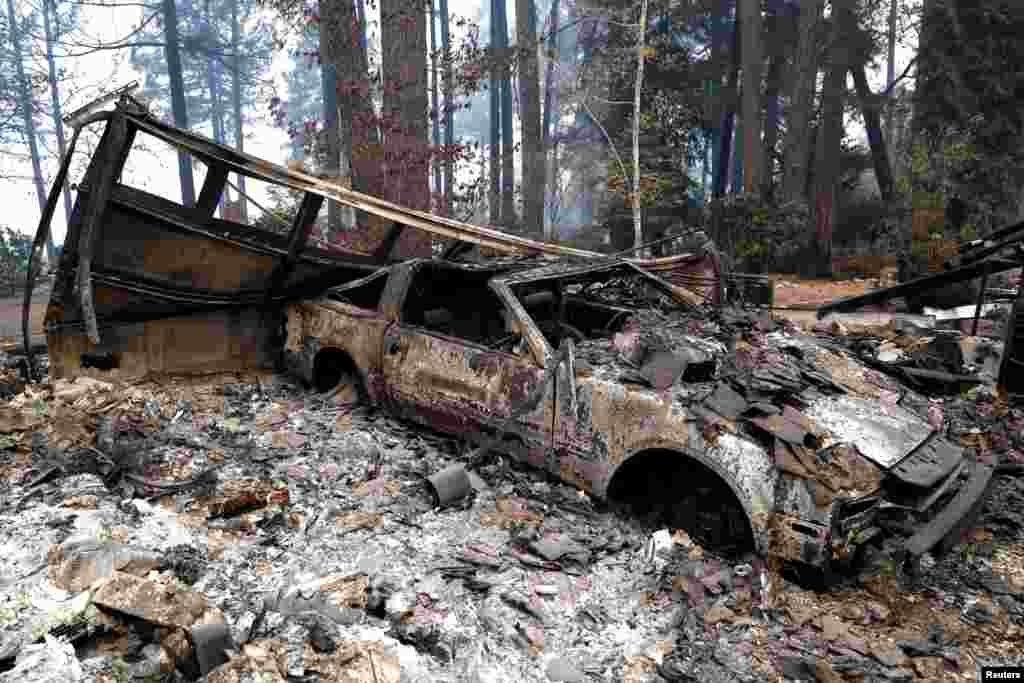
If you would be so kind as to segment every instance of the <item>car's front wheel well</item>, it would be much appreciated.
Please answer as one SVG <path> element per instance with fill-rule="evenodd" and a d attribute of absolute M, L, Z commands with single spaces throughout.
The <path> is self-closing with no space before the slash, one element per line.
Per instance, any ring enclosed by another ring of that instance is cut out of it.
<path fill-rule="evenodd" d="M 756 551 L 753 529 L 746 510 L 729 484 L 722 476 L 697 459 L 685 453 L 669 449 L 648 449 L 632 455 L 615 470 L 606 490 L 606 497 L 610 502 L 627 506 L 631 512 L 655 525 L 685 529 L 697 542 L 730 555 L 742 555 Z"/>
<path fill-rule="evenodd" d="M 349 354 L 342 350 L 334 347 L 327 347 L 319 350 L 313 359 L 311 377 L 311 384 L 316 391 L 323 393 L 329 392 L 343 383 L 352 383 L 361 398 L 366 399 L 366 391 L 357 366 Z"/>

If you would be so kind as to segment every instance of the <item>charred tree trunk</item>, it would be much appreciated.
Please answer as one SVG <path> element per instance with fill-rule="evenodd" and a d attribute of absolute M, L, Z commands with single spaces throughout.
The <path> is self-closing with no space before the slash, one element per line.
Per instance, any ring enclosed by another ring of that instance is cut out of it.
<path fill-rule="evenodd" d="M 785 171 L 783 177 L 783 201 L 792 201 L 803 197 L 808 176 L 809 144 L 807 132 L 811 120 L 818 68 L 818 49 L 816 35 L 822 19 L 824 0 L 801 0 L 796 53 L 785 144 Z"/>
<path fill-rule="evenodd" d="M 519 63 L 519 76 L 522 136 L 523 220 L 527 235 L 542 235 L 544 218 L 545 159 L 542 135 L 539 72 L 537 53 L 536 11 L 533 0 L 516 0 L 516 16 Z"/>
<path fill-rule="evenodd" d="M 172 114 L 175 127 L 189 129 L 180 50 L 180 40 L 177 23 L 177 9 L 174 0 L 162 0 L 162 11 L 165 36 L 165 56 L 167 63 L 172 104 Z M 190 207 L 195 205 L 195 189 L 190 158 L 187 152 L 178 150 L 178 159 L 182 204 Z"/>

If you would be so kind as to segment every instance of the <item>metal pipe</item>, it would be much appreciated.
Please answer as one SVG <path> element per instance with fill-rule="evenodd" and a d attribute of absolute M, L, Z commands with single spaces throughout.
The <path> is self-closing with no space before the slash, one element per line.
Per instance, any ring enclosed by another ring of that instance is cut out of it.
<path fill-rule="evenodd" d="M 990 275 L 990 261 L 985 262 L 986 267 L 981 280 L 980 290 L 978 296 L 972 326 L 972 337 L 977 336 L 977 330 L 986 290 L 987 283 Z"/>

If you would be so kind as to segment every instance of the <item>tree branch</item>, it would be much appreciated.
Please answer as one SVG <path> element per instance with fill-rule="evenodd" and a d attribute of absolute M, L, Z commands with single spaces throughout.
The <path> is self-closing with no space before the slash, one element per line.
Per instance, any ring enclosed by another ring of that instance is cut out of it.
<path fill-rule="evenodd" d="M 133 42 L 128 40 L 134 36 L 139 35 L 148 24 L 160 16 L 160 12 L 158 11 L 151 14 L 132 31 L 117 42 L 113 44 L 85 45 L 73 42 L 69 44 L 75 47 L 84 47 L 87 51 L 80 53 L 67 53 L 57 56 L 58 58 L 77 57 L 88 55 L 100 51 L 121 49 L 127 47 L 163 47 L 165 43 L 157 41 L 147 41 Z"/>
<path fill-rule="evenodd" d="M 587 102 L 587 97 L 581 98 L 581 104 L 587 112 L 591 119 L 602 133 L 606 140 L 610 149 L 618 164 L 623 175 L 624 183 L 628 177 L 628 174 L 621 157 L 616 148 L 607 131 L 590 108 Z"/>
<path fill-rule="evenodd" d="M 139 2 L 90 2 L 86 0 L 70 0 L 70 4 L 85 6 L 91 6 L 108 8 L 113 9 L 124 7 L 143 7 L 151 9 L 158 7 L 158 6 L 151 3 Z"/>
<path fill-rule="evenodd" d="M 910 70 L 917 62 L 919 58 L 919 55 L 915 55 L 908 64 L 899 77 L 895 78 L 891 84 L 879 93 L 879 96 L 884 97 L 888 97 L 898 83 L 908 76 Z"/>

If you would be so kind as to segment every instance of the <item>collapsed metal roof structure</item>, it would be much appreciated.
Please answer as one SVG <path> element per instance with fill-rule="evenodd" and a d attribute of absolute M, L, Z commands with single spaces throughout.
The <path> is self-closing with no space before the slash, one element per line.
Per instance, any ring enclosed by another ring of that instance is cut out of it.
<path fill-rule="evenodd" d="M 468 224 L 398 205 L 311 175 L 277 165 L 159 121 L 129 94 L 131 88 L 118 91 L 115 109 L 90 114 L 90 107 L 110 101 L 109 96 L 77 111 L 69 118 L 75 128 L 36 231 L 29 267 L 33 273 L 50 232 L 50 224 L 81 130 L 90 124 L 105 123 L 101 141 L 94 152 L 77 197 L 46 318 L 48 334 L 58 329 L 84 329 L 86 337 L 75 344 L 75 355 L 101 349 L 100 326 L 152 323 L 168 317 L 269 304 L 305 295 L 351 279 L 353 272 L 383 265 L 386 254 L 333 253 L 308 245 L 310 226 L 326 199 L 390 222 L 393 228 L 384 243 L 392 243 L 402 229 L 411 228 L 504 254 L 537 255 L 589 260 L 615 258 L 601 253 L 524 238 L 494 228 Z M 137 133 L 147 134 L 204 163 L 208 169 L 195 206 L 184 206 L 121 183 L 120 176 Z M 285 236 L 214 216 L 231 172 L 303 194 L 300 207 Z M 705 300 L 716 303 L 724 301 L 722 270 L 717 253 L 710 244 L 699 253 L 649 259 L 627 259 L 638 266 L 696 292 Z M 26 289 L 23 311 L 23 331 L 30 367 L 32 363 L 28 322 L 32 283 Z M 64 365 L 60 358 L 62 341 L 49 334 L 50 354 L 59 373 Z M 252 324 L 242 326 L 258 337 Z M 144 298 L 150 305 L 137 305 Z"/>

